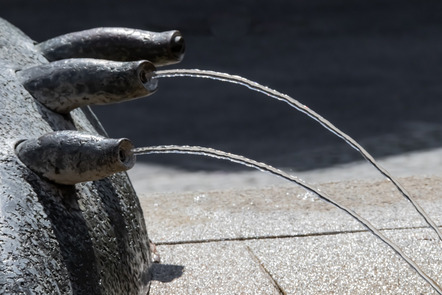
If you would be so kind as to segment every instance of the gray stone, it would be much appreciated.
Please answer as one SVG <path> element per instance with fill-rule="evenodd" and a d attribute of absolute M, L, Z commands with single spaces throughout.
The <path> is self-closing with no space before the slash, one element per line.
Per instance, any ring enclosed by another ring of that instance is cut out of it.
<path fill-rule="evenodd" d="M 296 186 L 280 185 L 259 189 L 234 189 L 198 192 L 140 193 L 140 199 L 149 227 L 150 236 L 157 246 L 163 265 L 153 265 L 152 294 L 349 294 L 438 294 L 391 249 L 338 209 L 320 200 L 314 195 Z M 425 223 L 410 204 L 404 200 L 388 181 L 354 180 L 319 184 L 320 189 L 368 219 L 421 267 L 435 282 L 442 282 L 442 254 L 438 237 Z M 425 177 L 400 178 L 404 184 L 440 226 L 442 218 L 441 176 Z"/>

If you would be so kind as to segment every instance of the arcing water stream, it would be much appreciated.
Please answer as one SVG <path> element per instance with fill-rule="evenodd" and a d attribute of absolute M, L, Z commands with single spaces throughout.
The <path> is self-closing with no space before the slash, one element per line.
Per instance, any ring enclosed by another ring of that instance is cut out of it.
<path fill-rule="evenodd" d="M 438 294 L 442 294 L 442 288 L 432 279 L 411 259 L 394 243 L 390 240 L 370 223 L 370 222 L 345 206 L 335 201 L 324 192 L 308 184 L 296 177 L 264 163 L 255 161 L 242 156 L 225 152 L 210 148 L 194 146 L 185 146 L 169 145 L 167 146 L 159 146 L 135 148 L 133 151 L 135 155 L 162 153 L 169 153 L 188 154 L 201 155 L 226 160 L 263 171 L 280 177 L 294 183 L 315 194 L 321 199 L 329 203 L 348 214 L 361 224 L 368 230 L 388 246 L 395 252 L 430 285 Z"/>
<path fill-rule="evenodd" d="M 207 78 L 241 85 L 281 101 L 285 102 L 295 109 L 304 113 L 319 123 L 331 132 L 342 139 L 349 145 L 355 149 L 384 176 L 392 182 L 399 191 L 415 208 L 428 224 L 437 234 L 440 240 L 442 240 L 442 235 L 437 226 L 423 209 L 405 189 L 387 170 L 380 166 L 370 154 L 352 138 L 343 132 L 321 116 L 315 112 L 291 97 L 242 77 L 228 74 L 211 71 L 176 69 L 178 70 L 165 70 L 156 72 L 156 78 L 185 77 Z M 433 288 L 437 293 L 442 295 L 442 289 L 437 283 L 421 270 L 419 266 L 412 260 L 396 245 L 378 230 L 369 222 L 356 213 L 330 198 L 327 194 L 302 181 L 296 177 L 286 173 L 269 165 L 246 158 L 242 156 L 228 153 L 209 148 L 186 146 L 174 146 L 143 147 L 132 150 L 136 155 L 159 153 L 173 153 L 202 155 L 227 160 L 257 169 L 281 177 L 299 185 L 309 191 L 314 193 L 321 199 L 335 206 L 350 215 L 393 250 Z"/>
<path fill-rule="evenodd" d="M 319 123 L 331 132 L 345 141 L 349 145 L 355 149 L 384 176 L 391 181 L 403 196 L 408 200 L 409 200 L 426 222 L 437 234 L 440 240 L 442 240 L 442 234 L 435 223 L 424 210 L 405 189 L 388 171 L 378 164 L 372 156 L 352 138 L 339 129 L 320 115 L 298 101 L 287 95 L 242 77 L 218 72 L 193 69 L 176 69 L 172 70 L 164 70 L 156 72 L 156 78 L 185 77 L 205 78 L 242 85 L 252 90 L 259 92 L 276 99 L 285 102 L 297 110 L 307 115 Z"/>

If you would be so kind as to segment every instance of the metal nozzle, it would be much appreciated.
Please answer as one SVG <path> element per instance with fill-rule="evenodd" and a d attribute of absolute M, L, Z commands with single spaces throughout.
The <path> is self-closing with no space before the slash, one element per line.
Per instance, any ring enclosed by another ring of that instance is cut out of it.
<path fill-rule="evenodd" d="M 135 160 L 135 156 L 132 151 L 133 147 L 132 143 L 127 139 L 111 139 L 99 136 L 86 134 L 76 131 L 59 131 L 46 134 L 38 138 L 25 140 L 22 141 L 17 144 L 15 150 L 18 157 L 27 167 L 40 176 L 59 184 L 70 185 L 82 182 L 89 181 L 98 180 L 118 172 L 125 171 L 133 167 Z"/>
<path fill-rule="evenodd" d="M 93 29 L 70 33 L 53 38 L 39 44 L 37 46 L 44 56 L 50 61 L 71 58 L 92 58 L 122 61 L 149 60 L 157 66 L 161 66 L 176 63 L 181 61 L 184 55 L 185 47 L 184 39 L 179 31 L 153 32 L 148 31 L 124 28 L 97 28 Z"/>
<path fill-rule="evenodd" d="M 68 59 L 21 70 L 17 74 L 23 85 L 31 94 L 35 98 L 51 110 L 61 113 L 67 113 L 73 109 L 86 105 L 117 103 L 149 95 L 156 91 L 158 81 L 154 78 L 155 66 L 148 61 L 120 62 L 90 59 Z"/>

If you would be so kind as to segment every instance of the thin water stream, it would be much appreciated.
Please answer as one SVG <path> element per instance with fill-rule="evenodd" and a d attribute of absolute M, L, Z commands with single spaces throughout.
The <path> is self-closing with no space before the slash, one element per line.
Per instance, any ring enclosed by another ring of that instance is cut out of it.
<path fill-rule="evenodd" d="M 321 199 L 329 203 L 348 214 L 365 227 L 369 231 L 387 245 L 395 252 L 413 269 L 417 272 L 419 276 L 425 280 L 437 293 L 442 295 L 442 288 L 432 279 L 410 258 L 395 244 L 377 229 L 367 220 L 347 207 L 335 201 L 324 192 L 308 184 L 296 177 L 264 163 L 249 159 L 243 156 L 229 153 L 210 148 L 194 146 L 185 146 L 170 145 L 166 146 L 157 146 L 136 148 L 132 150 L 135 155 L 140 155 L 162 153 L 169 153 L 188 154 L 201 155 L 226 160 L 260 170 L 277 176 L 290 181 L 317 195 Z"/>
<path fill-rule="evenodd" d="M 349 145 L 356 150 L 383 175 L 393 183 L 398 190 L 415 208 L 427 223 L 437 234 L 440 240 L 442 240 L 442 234 L 436 224 L 423 209 L 406 190 L 388 171 L 378 164 L 372 156 L 352 138 L 331 123 L 320 115 L 298 101 L 287 95 L 242 77 L 219 72 L 193 69 L 173 69 L 171 70 L 162 70 L 156 72 L 156 78 L 190 77 L 202 78 L 206 78 L 240 85 L 261 93 L 281 101 L 285 102 L 297 110 L 307 115 L 319 123 L 331 132 L 345 141 Z"/>

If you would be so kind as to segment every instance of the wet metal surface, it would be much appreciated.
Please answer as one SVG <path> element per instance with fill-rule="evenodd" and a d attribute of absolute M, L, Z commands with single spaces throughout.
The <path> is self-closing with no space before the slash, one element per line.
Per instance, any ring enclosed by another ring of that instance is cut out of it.
<path fill-rule="evenodd" d="M 127 139 L 112 139 L 70 130 L 71 131 L 59 131 L 46 134 L 36 139 L 27 139 L 19 143 L 15 148 L 16 153 L 19 159 L 30 169 L 42 177 L 59 184 L 70 185 L 83 182 L 102 179 L 118 172 L 125 171 L 133 167 L 135 163 L 135 157 L 132 152 L 133 144 Z"/>
<path fill-rule="evenodd" d="M 184 55 L 185 47 L 184 40 L 179 31 L 155 32 L 150 32 L 141 30 L 125 28 L 98 28 L 94 29 L 71 33 L 53 38 L 37 45 L 37 47 L 46 58 L 51 61 L 69 58 L 87 58 L 108 59 L 116 61 L 127 61 L 148 60 L 159 66 L 171 64 L 181 61 Z"/>
<path fill-rule="evenodd" d="M 91 59 L 67 59 L 20 70 L 17 74 L 19 79 L 34 98 L 50 109 L 59 113 L 68 113 L 75 108 L 83 106 L 116 103 L 147 96 L 155 92 L 157 87 L 157 81 L 152 78 L 155 67 L 147 61 L 121 62 Z"/>
<path fill-rule="evenodd" d="M 145 223 L 138 199 L 125 173 L 118 173 L 103 179 L 74 185 L 58 185 L 44 179 L 26 167 L 15 154 L 14 146 L 17 141 L 23 139 L 34 139 L 53 131 L 66 130 L 76 130 L 96 136 L 104 136 L 105 132 L 90 110 L 86 108 L 73 110 L 67 115 L 61 115 L 50 110 L 33 98 L 20 83 L 16 71 L 48 63 L 35 47 L 34 42 L 17 29 L 0 18 L 0 136 L 0 294 L 146 294 L 149 288 L 151 259 Z"/>

